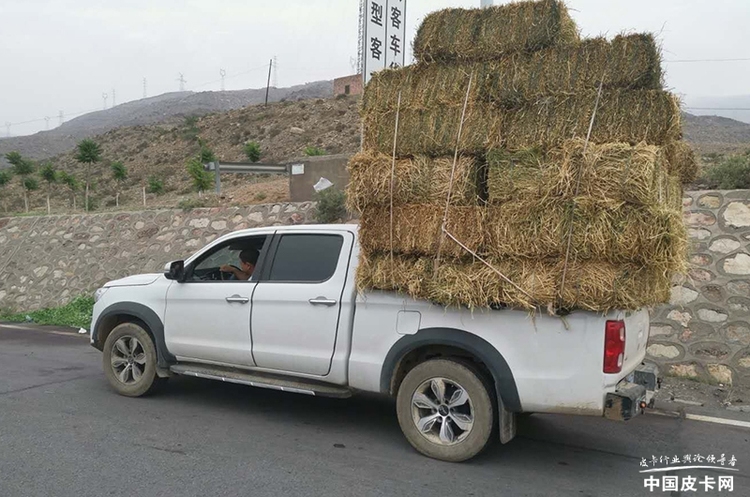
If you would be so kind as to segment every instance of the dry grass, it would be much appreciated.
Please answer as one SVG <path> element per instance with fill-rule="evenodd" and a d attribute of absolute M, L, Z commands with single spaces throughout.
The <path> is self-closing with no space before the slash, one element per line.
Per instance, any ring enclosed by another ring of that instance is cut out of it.
<path fill-rule="evenodd" d="M 530 52 L 553 46 L 572 44 L 579 40 L 578 31 L 563 2 L 555 0 L 545 0 L 537 2 L 520 2 L 484 9 L 461 9 L 455 8 L 438 11 L 427 16 L 418 31 L 413 47 L 415 58 L 420 61 L 451 60 L 485 60 L 516 52 Z"/>
<path fill-rule="evenodd" d="M 687 143 L 683 141 L 675 141 L 668 144 L 665 148 L 665 156 L 669 169 L 670 173 L 678 177 L 683 184 L 689 184 L 695 181 L 700 175 L 700 167 L 692 147 Z"/>
<path fill-rule="evenodd" d="M 669 276 L 658 269 L 634 265 L 616 265 L 593 261 L 570 263 L 566 272 L 566 283 L 563 294 L 559 295 L 564 266 L 562 261 L 514 259 L 492 260 L 491 265 L 520 287 L 523 292 L 509 284 L 483 263 L 477 261 L 469 262 L 444 261 L 435 274 L 433 258 L 395 256 L 392 262 L 388 254 L 369 254 L 362 252 L 357 273 L 357 283 L 360 290 L 375 289 L 400 292 L 413 298 L 429 300 L 444 306 L 465 306 L 471 308 L 484 308 L 499 305 L 528 309 L 552 304 L 558 308 L 579 309 L 602 312 L 614 309 L 632 310 L 668 302 L 671 284 Z"/>
<path fill-rule="evenodd" d="M 500 203 L 515 199 L 572 198 L 577 195 L 589 197 L 600 203 L 625 202 L 637 205 L 658 206 L 667 204 L 669 182 L 660 147 L 645 144 L 631 145 L 623 143 L 589 144 L 584 157 L 585 140 L 580 139 L 566 141 L 562 146 L 543 153 L 538 149 L 529 149 L 512 152 L 502 149 L 489 151 L 487 155 L 488 173 L 488 193 L 490 202 Z"/>
<path fill-rule="evenodd" d="M 423 156 L 418 156 L 412 159 L 400 159 L 396 161 L 393 190 L 393 204 L 443 203 L 447 201 L 451 174 L 453 167 L 453 158 L 443 158 L 433 159 Z M 348 210 L 361 213 L 368 205 L 389 205 L 391 200 L 391 173 L 393 166 L 392 157 L 384 154 L 368 152 L 361 152 L 350 159 L 348 166 L 350 180 L 347 193 Z M 456 164 L 451 200 L 452 205 L 475 205 L 477 200 L 478 179 L 474 156 L 460 156 Z"/>
<path fill-rule="evenodd" d="M 469 99 L 474 104 L 491 104 L 504 108 L 516 108 L 545 96 L 576 93 L 596 89 L 601 82 L 605 89 L 662 89 L 662 77 L 659 51 L 650 33 L 616 37 L 611 43 L 603 38 L 588 39 L 573 47 L 557 47 L 530 54 L 524 53 L 514 54 L 495 61 L 468 63 L 425 63 L 408 66 L 402 69 L 381 71 L 375 74 L 368 84 L 363 103 L 367 111 L 387 110 L 397 92 L 402 91 L 402 108 L 417 110 L 430 109 L 445 105 L 453 105 L 465 99 L 469 75 L 475 75 Z"/>
<path fill-rule="evenodd" d="M 596 100 L 596 91 L 591 91 L 576 95 L 547 97 L 515 110 L 502 111 L 489 105 L 474 105 L 467 108 L 459 151 L 466 154 L 481 154 L 490 149 L 503 147 L 516 150 L 536 147 L 547 149 L 560 146 L 569 139 L 586 137 Z M 666 92 L 651 90 L 615 90 L 603 92 L 591 136 L 591 143 L 615 143 L 663 145 L 679 139 L 681 134 L 679 105 L 674 96 Z M 396 150 L 398 156 L 427 155 L 433 157 L 451 155 L 455 152 L 462 111 L 462 102 L 423 110 L 403 108 L 400 113 L 400 126 Z M 363 110 L 364 137 L 365 149 L 392 154 L 396 114 L 396 101 L 394 96 L 389 111 Z"/>

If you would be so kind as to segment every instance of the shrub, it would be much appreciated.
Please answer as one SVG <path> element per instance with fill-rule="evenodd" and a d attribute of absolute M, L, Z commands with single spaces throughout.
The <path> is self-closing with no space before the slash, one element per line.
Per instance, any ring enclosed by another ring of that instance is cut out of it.
<path fill-rule="evenodd" d="M 255 195 L 255 200 L 258 201 L 262 201 L 266 199 L 267 198 L 267 194 L 264 192 L 260 192 Z"/>
<path fill-rule="evenodd" d="M 155 176 L 151 176 L 147 179 L 148 183 L 146 189 L 147 193 L 151 193 L 155 194 L 160 195 L 164 193 L 164 185 L 163 180 Z"/>
<path fill-rule="evenodd" d="M 707 171 L 707 176 L 713 187 L 724 189 L 745 189 L 750 188 L 750 151 L 744 154 L 727 157 L 718 164 L 714 166 Z"/>
<path fill-rule="evenodd" d="M 52 308 L 47 308 L 27 313 L 12 313 L 5 311 L 0 311 L 0 320 L 19 322 L 25 322 L 28 315 L 34 323 L 45 325 L 68 326 L 88 329 L 91 323 L 94 301 L 93 297 L 89 296 L 79 296 L 63 306 Z"/>
<path fill-rule="evenodd" d="M 247 142 L 244 146 L 244 152 L 250 162 L 259 162 L 261 155 L 261 148 L 259 143 L 254 141 L 250 141 L 252 142 Z"/>
<path fill-rule="evenodd" d="M 327 154 L 327 152 L 323 149 L 316 146 L 306 146 L 303 152 L 306 156 L 322 156 Z"/>
<path fill-rule="evenodd" d="M 197 157 L 189 161 L 186 168 L 192 180 L 193 186 L 196 191 L 201 192 L 210 189 L 214 181 L 212 173 L 204 169 L 203 165 Z"/>
<path fill-rule="evenodd" d="M 177 206 L 180 209 L 187 211 L 197 208 L 207 207 L 207 202 L 203 199 L 187 198 L 189 199 L 184 199 L 179 202 Z"/>
<path fill-rule="evenodd" d="M 315 194 L 315 199 L 317 203 L 315 208 L 314 215 L 317 222 L 323 224 L 329 224 L 341 221 L 346 217 L 347 213 L 345 205 L 345 193 L 332 186 Z"/>

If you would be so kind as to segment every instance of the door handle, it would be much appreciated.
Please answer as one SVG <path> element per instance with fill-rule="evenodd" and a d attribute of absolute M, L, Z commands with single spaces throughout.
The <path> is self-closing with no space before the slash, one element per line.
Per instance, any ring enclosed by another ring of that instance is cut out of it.
<path fill-rule="evenodd" d="M 312 298 L 314 299 L 309 299 L 309 302 L 313 305 L 319 305 L 332 306 L 337 304 L 337 300 L 333 299 L 328 299 L 325 297 L 320 296 L 322 297 Z"/>
<path fill-rule="evenodd" d="M 244 304 L 248 303 L 250 299 L 246 297 L 244 297 L 240 296 L 236 294 L 234 295 L 226 298 L 225 300 L 229 303 L 239 303 Z"/>

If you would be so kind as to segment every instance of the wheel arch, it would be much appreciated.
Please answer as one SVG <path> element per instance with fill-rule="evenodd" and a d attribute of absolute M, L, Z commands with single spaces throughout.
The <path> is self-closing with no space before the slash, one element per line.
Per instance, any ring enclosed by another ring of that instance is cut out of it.
<path fill-rule="evenodd" d="M 380 386 L 381 392 L 392 395 L 396 392 L 403 378 L 410 369 L 409 359 L 424 355 L 447 356 L 456 355 L 470 358 L 479 363 L 479 366 L 487 372 L 493 382 L 498 400 L 502 401 L 502 407 L 511 412 L 523 412 L 515 380 L 507 361 L 497 349 L 484 339 L 468 332 L 452 328 L 425 328 L 412 335 L 405 335 L 392 346 L 386 357 L 381 371 Z"/>
<path fill-rule="evenodd" d="M 92 333 L 92 345 L 98 349 L 103 351 L 104 344 L 108 336 L 117 325 L 127 322 L 133 322 L 142 326 L 154 341 L 157 353 L 157 363 L 160 368 L 168 368 L 170 363 L 176 362 L 175 358 L 168 350 L 165 343 L 163 322 L 153 310 L 142 304 L 131 302 L 118 302 L 104 309 L 98 318 Z"/>

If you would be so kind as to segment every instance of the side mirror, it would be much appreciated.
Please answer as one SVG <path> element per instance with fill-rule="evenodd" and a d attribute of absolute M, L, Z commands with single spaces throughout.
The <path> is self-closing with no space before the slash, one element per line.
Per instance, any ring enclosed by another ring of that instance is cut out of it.
<path fill-rule="evenodd" d="M 172 280 L 180 281 L 180 282 L 184 280 L 184 261 L 178 260 L 169 263 L 165 265 L 164 271 L 164 275 L 167 279 Z"/>

